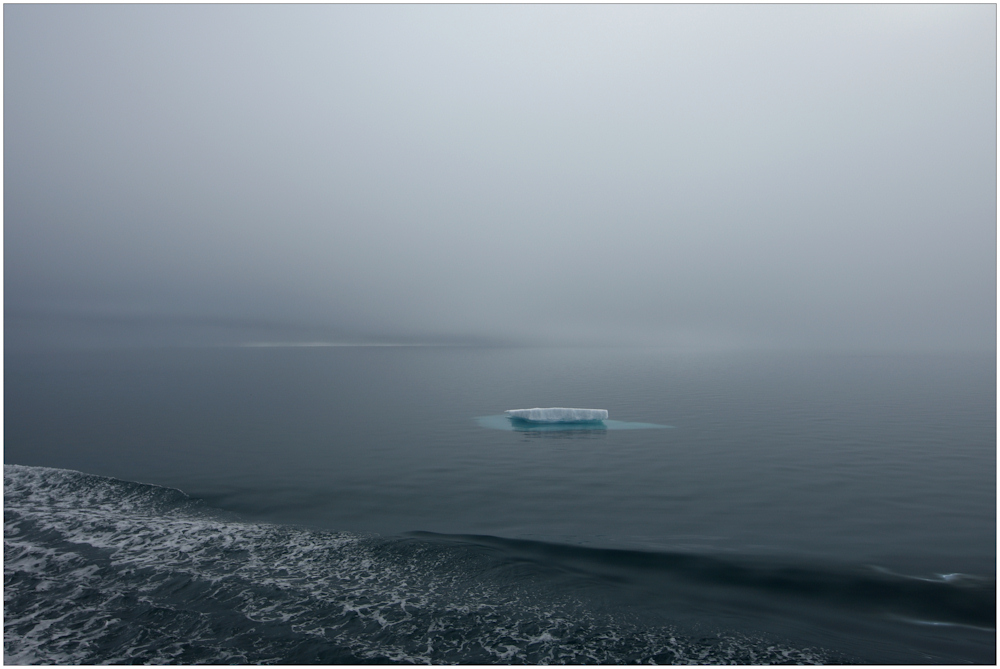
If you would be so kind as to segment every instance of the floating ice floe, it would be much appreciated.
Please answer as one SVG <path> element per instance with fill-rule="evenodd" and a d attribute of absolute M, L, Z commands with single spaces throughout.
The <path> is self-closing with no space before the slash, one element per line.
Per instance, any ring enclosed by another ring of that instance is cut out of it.
<path fill-rule="evenodd" d="M 602 421 L 608 418 L 608 411 L 601 409 L 590 409 L 553 407 L 554 408 L 540 408 L 508 410 L 504 413 L 510 418 L 537 423 L 569 423 Z"/>

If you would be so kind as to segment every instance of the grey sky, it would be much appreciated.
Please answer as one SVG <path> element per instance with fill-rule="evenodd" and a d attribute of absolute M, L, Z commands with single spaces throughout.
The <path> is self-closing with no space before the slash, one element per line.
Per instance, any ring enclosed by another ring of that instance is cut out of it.
<path fill-rule="evenodd" d="M 876 348 L 994 348 L 996 316 L 996 5 L 668 6 L 4 5 L 4 293 L 7 343 L 85 332 L 162 334 L 215 328 L 231 341 L 373 339 Z"/>

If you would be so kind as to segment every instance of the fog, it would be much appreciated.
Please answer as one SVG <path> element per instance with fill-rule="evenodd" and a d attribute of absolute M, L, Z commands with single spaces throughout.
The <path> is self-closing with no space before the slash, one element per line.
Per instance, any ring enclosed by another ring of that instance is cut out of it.
<path fill-rule="evenodd" d="M 596 344 L 881 350 L 994 349 L 996 341 L 996 5 L 369 6 L 365 5 L 9 5 L 4 6 L 4 309 L 6 346 L 334 343 Z"/>

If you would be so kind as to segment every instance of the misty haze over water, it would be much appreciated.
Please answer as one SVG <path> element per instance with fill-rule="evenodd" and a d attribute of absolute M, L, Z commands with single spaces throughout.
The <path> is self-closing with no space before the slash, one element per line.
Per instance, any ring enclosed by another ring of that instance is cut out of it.
<path fill-rule="evenodd" d="M 213 663 L 740 663 L 993 664 L 996 654 L 996 5 L 11 5 L 4 5 L 4 664 Z M 566 424 L 513 421 L 506 411 L 535 407 L 594 408 L 608 419 Z"/>
<path fill-rule="evenodd" d="M 654 345 L 681 348 L 833 348 L 845 350 L 991 350 L 995 347 L 996 161 L 995 6 L 374 6 L 10 5 L 5 7 L 5 332 L 8 351 L 26 346 L 346 342 Z"/>

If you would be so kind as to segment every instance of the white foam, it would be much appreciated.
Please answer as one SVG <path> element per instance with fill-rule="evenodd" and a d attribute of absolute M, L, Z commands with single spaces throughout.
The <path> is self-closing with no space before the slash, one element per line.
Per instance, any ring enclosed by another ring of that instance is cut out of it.
<path fill-rule="evenodd" d="M 706 643 L 702 638 L 686 638 L 669 627 L 642 628 L 600 613 L 574 595 L 545 589 L 544 582 L 511 583 L 482 578 L 492 563 L 487 555 L 429 543 L 384 540 L 345 533 L 223 520 L 203 511 L 179 491 L 54 469 L 4 465 L 4 593 L 4 648 L 5 662 L 45 664 L 177 663 L 250 664 L 306 659 L 316 663 L 353 660 L 370 662 L 575 664 L 641 662 L 762 664 L 775 661 L 824 662 L 824 655 L 730 635 Z M 335 655 L 305 655 L 303 649 L 339 649 Z M 235 619 L 240 631 L 219 630 Z"/>
<path fill-rule="evenodd" d="M 551 408 L 540 408 L 508 410 L 504 412 L 510 417 L 532 422 L 549 423 L 582 422 L 602 421 L 608 418 L 608 411 L 601 409 L 589 409 L 553 407 Z"/>

